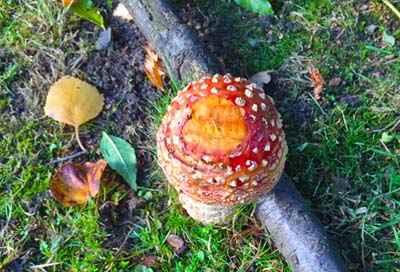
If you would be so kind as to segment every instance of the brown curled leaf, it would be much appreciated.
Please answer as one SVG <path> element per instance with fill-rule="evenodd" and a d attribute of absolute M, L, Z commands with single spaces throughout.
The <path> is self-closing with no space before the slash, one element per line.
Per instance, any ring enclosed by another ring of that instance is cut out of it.
<path fill-rule="evenodd" d="M 150 44 L 149 44 L 144 47 L 145 51 L 146 49 L 146 54 L 144 62 L 144 70 L 146 74 L 150 80 L 156 87 L 157 88 L 162 91 L 164 90 L 164 86 L 163 77 L 167 76 L 167 71 L 162 61 L 154 50 Z"/>
<path fill-rule="evenodd" d="M 50 184 L 51 191 L 55 199 L 62 203 L 65 206 L 73 206 L 85 204 L 90 196 L 93 197 L 98 193 L 101 177 L 107 164 L 106 161 L 102 159 L 94 163 L 90 162 L 86 162 L 82 164 L 75 164 L 69 163 L 62 166 L 53 177 Z"/>
<path fill-rule="evenodd" d="M 321 99 L 323 92 L 324 81 L 320 73 L 319 69 L 315 67 L 315 65 L 314 61 L 312 61 L 310 62 L 311 70 L 311 79 L 313 84 L 314 90 L 314 95 L 317 100 Z"/>

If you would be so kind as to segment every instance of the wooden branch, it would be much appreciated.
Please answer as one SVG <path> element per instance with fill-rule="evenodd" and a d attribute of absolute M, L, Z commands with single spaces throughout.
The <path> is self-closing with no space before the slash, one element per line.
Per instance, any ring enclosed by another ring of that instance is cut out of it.
<path fill-rule="evenodd" d="M 205 51 L 196 37 L 194 31 L 186 25 L 181 22 L 167 1 L 159 0 L 122 0 L 121 2 L 124 4 L 147 39 L 153 46 L 167 61 L 173 75 L 178 80 L 184 80 L 189 78 L 198 79 L 203 76 L 217 73 L 217 66 Z"/>
<path fill-rule="evenodd" d="M 256 209 L 256 217 L 267 229 L 270 233 L 275 245 L 283 255 L 293 271 L 329 271 L 333 272 L 338 271 L 347 271 L 336 249 L 332 246 L 322 225 L 307 205 L 302 197 L 288 176 L 284 174 L 279 182 L 274 189 L 258 202 Z"/>
<path fill-rule="evenodd" d="M 308 207 L 290 179 L 285 174 L 273 191 L 269 193 L 257 204 L 256 215 L 258 219 L 270 233 L 277 247 L 293 270 L 305 272 L 310 271 L 346 271 L 336 250 L 329 241 L 326 233 L 321 224 Z M 204 75 L 211 75 L 218 71 L 217 66 L 201 46 L 193 31 L 181 22 L 172 9 L 165 0 L 121 0 L 133 17 L 136 23 L 149 41 L 164 56 L 177 79 L 191 78 L 196 79 Z"/>

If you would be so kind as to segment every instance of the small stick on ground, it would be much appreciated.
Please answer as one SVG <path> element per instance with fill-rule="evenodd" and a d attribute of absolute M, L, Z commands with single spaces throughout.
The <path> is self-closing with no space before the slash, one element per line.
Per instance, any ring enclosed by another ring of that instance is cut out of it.
<path fill-rule="evenodd" d="M 48 165 L 54 164 L 62 162 L 73 159 L 77 157 L 87 153 L 87 151 L 81 151 L 76 153 L 75 153 L 65 157 L 59 158 L 56 159 L 49 162 Z"/>

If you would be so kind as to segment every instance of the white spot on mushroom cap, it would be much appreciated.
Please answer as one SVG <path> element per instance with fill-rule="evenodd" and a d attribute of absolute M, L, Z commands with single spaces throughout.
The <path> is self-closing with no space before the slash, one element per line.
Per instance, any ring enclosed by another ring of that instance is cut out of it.
<path fill-rule="evenodd" d="M 204 176 L 199 172 L 197 172 L 191 176 L 193 177 L 191 178 L 196 179 L 200 179 Z"/>
<path fill-rule="evenodd" d="M 248 170 L 250 171 L 254 171 L 258 166 L 257 162 L 249 160 L 247 160 L 245 164 L 248 166 Z"/>
<path fill-rule="evenodd" d="M 256 116 L 251 114 L 249 116 L 251 124 L 252 122 L 253 124 L 256 120 Z"/>
<path fill-rule="evenodd" d="M 220 92 L 220 89 L 216 87 L 214 87 L 211 89 L 211 93 L 217 94 L 216 93 Z"/>
<path fill-rule="evenodd" d="M 278 137 L 273 133 L 271 134 L 269 135 L 271 136 L 269 136 L 272 141 L 276 141 L 274 140 Z"/>
<path fill-rule="evenodd" d="M 230 78 L 225 78 L 224 81 L 225 84 L 229 84 L 233 82 L 232 81 Z"/>
<path fill-rule="evenodd" d="M 194 95 L 193 94 L 190 98 L 190 102 L 193 103 L 198 99 L 198 97 Z"/>
<path fill-rule="evenodd" d="M 261 92 L 260 91 L 259 96 L 260 98 L 264 100 L 266 97 L 265 93 Z"/>
<path fill-rule="evenodd" d="M 209 86 L 209 85 L 205 83 L 203 84 L 202 84 L 200 88 L 203 90 L 207 89 Z"/>
<path fill-rule="evenodd" d="M 264 147 L 264 151 L 268 152 L 269 151 L 271 150 L 270 144 L 271 143 L 267 142 Z"/>
<path fill-rule="evenodd" d="M 252 83 L 251 83 L 247 85 L 246 84 L 246 88 L 252 90 L 255 88 L 256 88 L 256 84 Z"/>
<path fill-rule="evenodd" d="M 252 152 L 253 150 L 253 153 L 257 154 L 259 151 L 260 150 L 256 147 L 254 148 L 253 148 Z"/>
<path fill-rule="evenodd" d="M 183 113 L 187 116 L 185 117 L 190 117 L 192 113 L 192 109 L 190 107 L 186 107 L 183 112 L 185 112 Z"/>
<path fill-rule="evenodd" d="M 231 158 L 234 158 L 242 155 L 242 152 L 241 151 L 237 151 L 232 153 L 228 156 Z"/>
<path fill-rule="evenodd" d="M 237 91 L 237 87 L 233 85 L 229 85 L 225 88 L 229 91 Z"/>
<path fill-rule="evenodd" d="M 201 95 L 199 96 L 205 97 L 208 95 L 204 92 L 202 90 L 199 94 Z"/>
<path fill-rule="evenodd" d="M 237 181 L 235 180 L 233 180 L 228 184 L 232 187 L 236 187 L 237 185 Z"/>
<path fill-rule="evenodd" d="M 277 164 L 276 160 L 275 162 L 271 164 L 269 168 L 270 170 L 274 170 L 276 168 Z"/>
<path fill-rule="evenodd" d="M 218 83 L 219 81 L 217 76 L 215 75 L 212 79 L 211 81 L 214 83 Z"/>
<path fill-rule="evenodd" d="M 179 145 L 180 144 L 180 140 L 179 136 L 175 135 L 172 137 L 172 143 L 175 145 Z"/>
<path fill-rule="evenodd" d="M 179 167 L 180 165 L 180 161 L 175 158 L 172 158 L 172 163 L 175 167 Z"/>
<path fill-rule="evenodd" d="M 260 106 L 261 106 L 261 110 L 263 111 L 267 111 L 267 107 L 265 103 L 261 103 Z"/>
<path fill-rule="evenodd" d="M 246 100 L 241 97 L 236 97 L 235 102 L 235 104 L 239 105 L 237 106 L 242 106 L 242 107 L 246 105 Z"/>
<path fill-rule="evenodd" d="M 237 77 L 233 80 L 236 82 L 242 83 L 241 82 L 244 80 L 242 78 L 238 77 Z"/>
<path fill-rule="evenodd" d="M 251 92 L 253 91 L 249 89 L 245 89 L 245 95 L 249 98 L 253 98 L 254 96 L 253 92 Z"/>
<path fill-rule="evenodd" d="M 221 185 L 222 185 L 226 182 L 225 181 L 222 177 L 216 177 L 214 178 L 216 182 L 216 184 Z"/>
<path fill-rule="evenodd" d="M 233 174 L 233 170 L 231 166 L 228 166 L 227 169 L 227 175 L 232 175 Z"/>
<path fill-rule="evenodd" d="M 270 122 L 272 127 L 276 126 L 275 125 L 275 123 L 274 119 L 271 119 Z"/>
<path fill-rule="evenodd" d="M 213 162 L 213 158 L 212 160 L 211 156 L 205 155 L 202 157 L 203 158 L 201 159 L 207 163 L 212 163 Z"/>
<path fill-rule="evenodd" d="M 235 169 L 236 172 L 240 172 L 242 168 L 241 167 L 240 165 L 237 165 Z"/>
<path fill-rule="evenodd" d="M 247 175 L 239 177 L 239 180 L 243 182 L 247 182 L 245 181 L 249 180 L 250 177 Z"/>
<path fill-rule="evenodd" d="M 265 167 L 268 165 L 268 161 L 265 159 L 263 159 L 262 162 L 262 166 Z"/>
<path fill-rule="evenodd" d="M 253 104 L 252 107 L 251 107 L 254 112 L 257 112 L 258 110 L 258 105 L 257 104 Z"/>

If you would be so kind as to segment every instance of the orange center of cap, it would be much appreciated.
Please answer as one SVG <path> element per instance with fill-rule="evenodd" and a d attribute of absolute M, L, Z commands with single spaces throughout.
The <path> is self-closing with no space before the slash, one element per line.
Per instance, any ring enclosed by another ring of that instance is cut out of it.
<path fill-rule="evenodd" d="M 183 128 L 182 133 L 186 148 L 197 154 L 217 155 L 224 155 L 230 153 L 239 147 L 247 135 L 247 127 L 243 119 L 245 113 L 244 109 L 237 106 L 227 99 L 215 96 L 212 96 L 202 99 L 197 102 L 191 107 L 192 111 L 192 118 L 186 122 Z"/>

